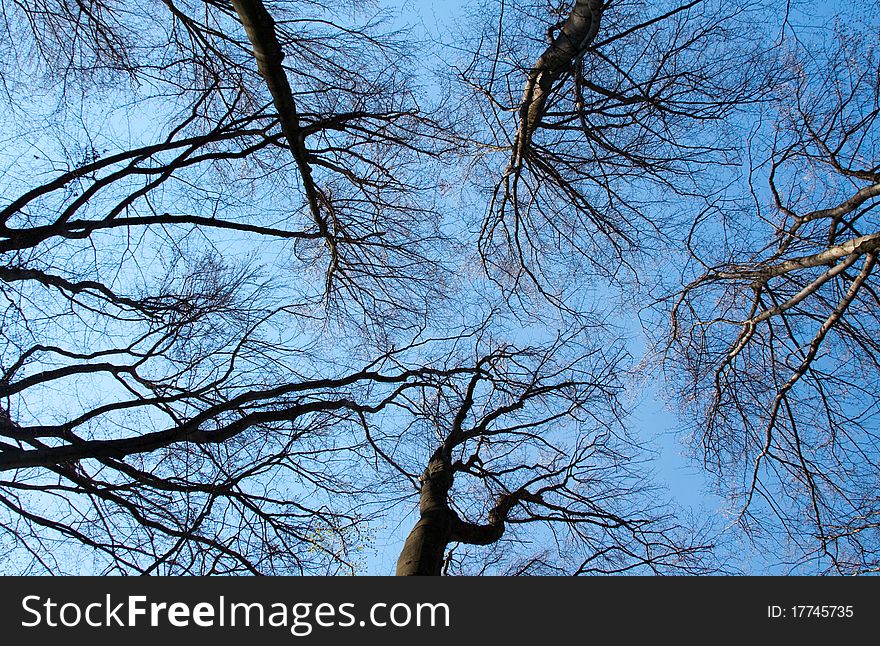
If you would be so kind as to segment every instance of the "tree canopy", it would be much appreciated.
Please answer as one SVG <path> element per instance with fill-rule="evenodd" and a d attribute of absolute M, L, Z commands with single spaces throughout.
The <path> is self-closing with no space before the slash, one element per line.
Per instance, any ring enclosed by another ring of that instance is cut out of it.
<path fill-rule="evenodd" d="M 0 531 L 8 572 L 333 574 L 361 572 L 377 539 L 396 545 L 398 574 L 712 573 L 738 571 L 729 551 L 736 541 L 754 541 L 777 568 L 799 573 L 864 573 L 880 568 L 877 422 L 880 417 L 880 298 L 874 284 L 880 232 L 878 24 L 863 8 L 765 0 L 501 0 L 460 11 L 453 25 L 435 18 L 425 3 L 336 3 L 308 0 L 2 0 L 0 204 Z M 652 439 L 630 416 L 643 384 L 653 381 L 679 417 L 679 434 L 726 504 L 724 514 L 692 515 L 669 500 L 651 467 Z"/>

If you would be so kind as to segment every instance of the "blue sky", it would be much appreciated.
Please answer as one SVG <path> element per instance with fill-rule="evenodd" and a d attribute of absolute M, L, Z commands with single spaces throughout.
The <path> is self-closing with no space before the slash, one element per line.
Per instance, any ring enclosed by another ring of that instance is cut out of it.
<path fill-rule="evenodd" d="M 684 511 L 698 517 L 717 517 L 723 514 L 724 501 L 707 490 L 707 479 L 700 466 L 685 456 L 685 448 L 680 439 L 682 423 L 663 403 L 662 384 L 653 379 L 630 392 L 629 396 L 635 404 L 627 425 L 646 440 L 647 446 L 656 452 L 652 466 L 658 486 L 666 488 L 671 502 Z M 464 1 L 406 0 L 396 4 L 401 8 L 403 21 L 413 26 L 427 38 L 448 42 L 461 20 L 472 20 L 475 3 Z M 367 574 L 384 575 L 393 573 L 398 551 L 407 533 L 417 519 L 416 509 L 397 519 L 387 518 L 383 527 L 378 528 L 376 548 L 365 562 Z M 628 322 L 636 320 L 632 313 L 621 311 L 610 315 Z M 643 346 L 644 341 L 639 339 L 640 329 L 633 327 L 626 332 L 633 335 L 635 346 Z M 747 556 L 740 566 L 747 569 L 754 566 Z M 435 53 L 439 59 L 443 55 L 439 48 Z"/>
<path fill-rule="evenodd" d="M 683 509 L 699 517 L 717 519 L 723 517 L 723 500 L 707 491 L 707 478 L 699 464 L 685 458 L 680 440 L 683 425 L 674 412 L 664 407 L 664 384 L 652 377 L 645 382 L 633 385 L 627 399 L 632 402 L 632 413 L 626 424 L 656 452 L 657 458 L 653 465 L 657 483 L 667 488 L 670 498 Z M 402 9 L 402 21 L 414 24 L 416 31 L 426 39 L 442 42 L 452 35 L 467 13 L 479 10 L 480 4 L 469 2 L 440 2 L 424 0 L 389 3 Z M 397 505 L 394 513 L 373 527 L 376 543 L 375 549 L 365 559 L 366 574 L 389 574 L 393 572 L 396 559 L 404 538 L 416 519 L 415 498 L 411 498 L 409 505 Z M 616 308 L 609 315 L 611 322 L 619 325 L 631 339 L 631 351 L 637 356 L 645 343 L 637 326 L 635 313 L 616 307 L 614 299 L 602 298 L 602 287 L 598 287 L 599 298 L 607 307 Z M 746 570 L 766 571 L 762 562 L 744 549 L 740 554 L 730 557 Z M 792 20 L 821 22 L 823 17 L 821 13 L 795 15 Z M 226 247 L 218 247 L 225 254 L 231 250 L 242 255 L 235 239 L 228 239 Z M 151 133 L 144 123 L 143 131 L 135 133 L 132 139 L 148 139 Z M 445 51 L 439 45 L 433 52 L 440 64 Z M 93 110 L 95 120 L 113 119 Z M 275 268 L 279 273 L 284 271 L 282 259 Z M 426 87 L 438 87 L 426 79 Z M 109 390 L 101 394 L 107 398 L 112 394 Z M 264 258 L 271 252 L 260 250 Z M 243 197 L 242 204 L 248 205 Z M 277 208 L 287 208 L 286 204 Z"/>

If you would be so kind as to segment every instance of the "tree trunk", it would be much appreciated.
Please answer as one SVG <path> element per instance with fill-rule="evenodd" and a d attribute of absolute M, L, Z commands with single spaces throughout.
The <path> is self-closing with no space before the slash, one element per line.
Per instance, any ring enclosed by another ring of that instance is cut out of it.
<path fill-rule="evenodd" d="M 455 511 L 449 506 L 447 498 L 454 479 L 454 468 L 442 447 L 433 455 L 421 479 L 422 483 L 420 494 L 420 518 L 408 535 L 397 563 L 396 576 L 439 576 L 442 571 L 446 549 L 452 541 L 476 545 L 488 545 L 499 540 L 504 532 L 506 519 L 511 509 L 518 500 L 539 500 L 540 496 L 534 496 L 523 490 L 502 495 L 498 499 L 495 506 L 490 510 L 487 524 L 475 524 L 462 521 Z"/>
<path fill-rule="evenodd" d="M 449 506 L 447 500 L 447 495 L 453 481 L 452 468 L 449 461 L 438 451 L 432 457 L 422 477 L 419 508 L 420 518 L 408 535 L 397 563 L 396 576 L 415 576 L 440 575 L 444 559 L 445 550 L 451 539 L 456 516 Z"/>

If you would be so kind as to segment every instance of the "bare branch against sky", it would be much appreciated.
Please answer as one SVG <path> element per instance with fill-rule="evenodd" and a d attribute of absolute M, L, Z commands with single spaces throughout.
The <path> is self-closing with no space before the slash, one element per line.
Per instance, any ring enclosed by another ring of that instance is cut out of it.
<path fill-rule="evenodd" d="M 780 572 L 861 574 L 880 568 L 880 359 L 880 305 L 875 278 L 880 235 L 878 24 L 857 6 L 760 0 L 504 0 L 461 7 L 455 21 L 442 23 L 425 4 L 351 3 L 345 7 L 309 0 L 2 1 L 0 52 L 0 534 L 8 573 L 328 574 L 365 572 L 395 560 L 400 575 Z M 675 411 L 676 429 L 724 509 L 686 509 L 674 500 L 653 461 L 657 426 L 636 424 L 643 389 Z M 377 544 L 394 553 L 371 558 Z"/>

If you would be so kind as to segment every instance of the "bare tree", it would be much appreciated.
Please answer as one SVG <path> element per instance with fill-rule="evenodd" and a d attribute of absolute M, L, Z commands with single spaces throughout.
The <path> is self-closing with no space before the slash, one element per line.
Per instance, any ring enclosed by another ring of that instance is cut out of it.
<path fill-rule="evenodd" d="M 0 523 L 19 570 L 167 573 L 332 573 L 355 570 L 380 518 L 419 509 L 398 561 L 398 574 L 507 573 L 709 572 L 717 567 L 709 524 L 688 523 L 665 505 L 647 474 L 648 441 L 628 425 L 621 397 L 632 362 L 609 314 L 583 304 L 595 278 L 633 294 L 652 250 L 675 241 L 681 221 L 699 227 L 737 165 L 737 132 L 744 114 L 779 115 L 781 125 L 769 156 L 779 224 L 776 255 L 729 264 L 686 286 L 674 308 L 673 346 L 703 380 L 711 354 L 693 360 L 694 338 L 682 330 L 724 328 L 715 346 L 737 348 L 718 374 L 783 374 L 785 345 L 773 325 L 785 325 L 836 282 L 847 286 L 824 320 L 806 370 L 792 370 L 776 391 L 783 407 L 821 364 L 817 349 L 851 312 L 867 310 L 874 250 L 868 212 L 872 201 L 870 95 L 840 56 L 838 66 L 795 69 L 750 21 L 756 6 L 727 0 L 659 3 L 637 1 L 503 2 L 462 46 L 469 53 L 455 75 L 464 88 L 437 97 L 420 89 L 425 73 L 417 36 L 372 6 L 342 11 L 314 1 L 166 0 L 146 2 L 42 0 L 3 3 L 5 120 L 0 239 L 3 320 L 0 353 Z M 732 289 L 761 277 L 756 299 L 779 298 L 780 310 L 753 322 L 737 318 L 732 341 L 721 309 L 695 319 L 708 289 Z M 821 211 L 801 208 L 816 195 L 793 192 L 798 172 L 832 167 L 835 192 L 856 181 L 867 183 Z M 719 381 L 719 400 L 706 423 L 712 446 L 733 453 L 753 432 L 725 422 L 728 381 Z M 814 405 L 835 415 L 835 436 L 870 430 L 867 416 L 836 399 Z M 843 474 L 802 454 L 794 475 L 836 483 Z M 842 265 L 793 303 L 791 289 L 828 260 Z M 756 427 L 768 419 L 738 382 L 734 399 Z M 850 325 L 866 357 L 873 351 L 868 314 Z M 824 547 L 847 531 L 818 514 Z M 748 491 L 762 491 L 758 468 L 780 457 L 767 446 Z M 820 68 L 838 85 L 816 99 Z M 855 469 L 853 451 L 835 465 Z M 809 484 L 814 509 L 824 490 Z M 761 324 L 775 336 L 760 346 Z"/>
<path fill-rule="evenodd" d="M 460 77 L 470 88 L 485 124 L 476 145 L 487 178 L 484 189 L 488 202 L 479 242 L 481 255 L 494 278 L 516 290 L 531 283 L 552 299 L 562 300 L 576 262 L 577 273 L 639 280 L 640 255 L 667 240 L 680 205 L 713 195 L 718 169 L 736 163 L 736 141 L 726 130 L 726 120 L 747 105 L 761 102 L 766 88 L 774 83 L 775 71 L 767 62 L 766 44 L 752 20 L 756 5 L 698 0 L 690 2 L 502 2 L 496 24 L 472 45 L 476 53 L 461 66 Z"/>
<path fill-rule="evenodd" d="M 708 571 L 709 537 L 687 536 L 690 530 L 653 502 L 637 463 L 644 447 L 623 431 L 616 401 L 621 357 L 599 349 L 582 348 L 574 335 L 561 335 L 547 345 L 519 350 L 506 347 L 478 354 L 472 368 L 413 403 L 425 422 L 434 426 L 435 447 L 420 478 L 419 519 L 408 536 L 397 565 L 397 575 L 439 574 L 443 570 L 481 572 L 487 570 L 485 555 L 478 553 L 476 566 L 467 547 L 494 545 L 504 538 L 507 545 L 496 545 L 492 566 L 508 573 L 568 573 L 640 571 L 696 573 Z M 551 533 L 556 549 L 551 551 L 546 541 L 524 540 L 542 531 Z M 521 542 L 539 545 L 537 552 L 524 552 Z M 451 544 L 459 544 L 460 554 L 447 550 Z M 399 443 L 399 434 L 388 439 Z"/>
<path fill-rule="evenodd" d="M 100 3 L 3 3 L 9 37 L 5 73 L 14 141 L 6 169 L 2 215 L 3 293 L 4 528 L 24 566 L 60 570 L 85 563 L 77 553 L 63 557 L 63 546 L 79 544 L 93 550 L 98 571 L 185 572 L 328 572 L 355 568 L 353 545 L 362 545 L 370 513 L 356 512 L 376 481 L 366 465 L 355 479 L 345 469 L 367 442 L 345 429 L 362 414 L 381 410 L 430 366 L 381 368 L 395 355 L 393 335 L 419 340 L 430 301 L 443 295 L 446 247 L 423 173 L 450 144 L 445 130 L 419 107 L 406 75 L 400 43 L 381 29 L 382 16 L 337 17 L 311 3 L 278 8 L 287 19 L 268 25 L 276 48 L 283 42 L 290 81 L 285 91 L 268 84 L 282 57 L 249 40 L 234 7 L 225 3 Z M 43 84 L 24 84 L 30 74 Z"/>
<path fill-rule="evenodd" d="M 878 82 L 875 33 L 836 23 L 830 32 L 820 36 L 791 32 L 785 60 L 789 76 L 752 130 L 751 202 L 735 212 L 745 225 L 709 218 L 695 228 L 690 251 L 700 272 L 672 301 L 671 364 L 683 369 L 682 391 L 696 416 L 695 441 L 704 448 L 707 464 L 723 475 L 743 525 L 781 529 L 795 545 L 792 564 L 813 563 L 821 570 L 855 573 L 877 570 L 878 483 L 876 431 L 879 387 L 877 294 L 874 277 L 880 240 L 876 210 L 880 193 L 878 157 Z M 725 241 L 719 245 L 705 244 L 703 232 Z"/>

